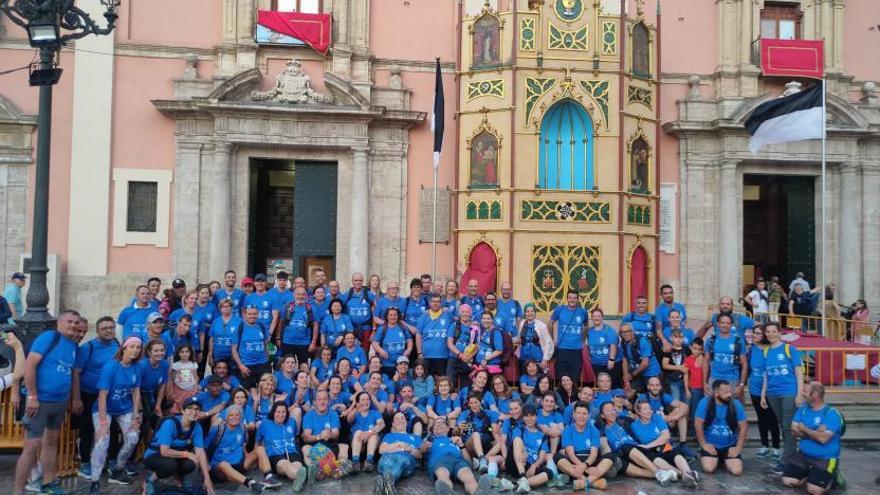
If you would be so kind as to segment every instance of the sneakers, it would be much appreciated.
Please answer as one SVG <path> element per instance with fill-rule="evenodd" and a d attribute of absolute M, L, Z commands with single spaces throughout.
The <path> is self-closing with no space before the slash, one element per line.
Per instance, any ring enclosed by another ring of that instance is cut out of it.
<path fill-rule="evenodd" d="M 77 477 L 83 478 L 87 480 L 91 480 L 91 467 L 90 463 L 84 463 L 77 471 Z"/>
<path fill-rule="evenodd" d="M 363 471 L 365 473 L 370 473 L 374 472 L 375 469 L 373 463 L 369 461 L 364 462 Z"/>
<path fill-rule="evenodd" d="M 42 488 L 41 487 L 41 482 L 38 480 L 29 480 L 24 488 L 26 492 L 36 493 L 40 493 Z"/>
<path fill-rule="evenodd" d="M 615 455 L 613 461 L 613 465 L 606 474 L 606 477 L 611 478 L 616 478 L 623 467 L 622 461 L 619 456 Z"/>
<path fill-rule="evenodd" d="M 607 489 L 607 482 L 605 478 L 600 478 L 591 482 L 587 480 L 587 485 L 586 489 L 595 488 L 599 490 L 603 490 L 603 491 Z"/>
<path fill-rule="evenodd" d="M 479 471 L 480 465 L 480 459 L 478 458 L 474 458 L 471 460 L 472 468 L 475 471 Z"/>
<path fill-rule="evenodd" d="M 109 476 L 107 480 L 111 483 L 123 485 L 130 485 L 133 481 L 130 476 L 126 473 L 124 469 L 119 469 L 117 470 L 113 470 Z"/>
<path fill-rule="evenodd" d="M 89 493 L 92 494 L 96 494 L 100 493 L 100 483 L 97 481 L 92 481 L 90 484 Z"/>
<path fill-rule="evenodd" d="M 307 468 L 307 484 L 315 484 L 318 480 L 318 467 L 314 465 L 308 465 Z"/>
<path fill-rule="evenodd" d="M 261 494 L 265 491 L 266 487 L 261 483 L 257 481 L 253 480 L 250 480 L 250 482 L 248 486 L 254 493 Z"/>
<path fill-rule="evenodd" d="M 374 480 L 373 487 L 373 495 L 386 495 L 385 483 L 382 476 L 376 476 Z"/>
<path fill-rule="evenodd" d="M 262 484 L 267 488 L 276 488 L 282 485 L 272 473 L 267 473 L 264 477 Z"/>
<path fill-rule="evenodd" d="M 384 491 L 384 495 L 397 495 L 397 492 L 395 484 L 395 480 L 393 476 L 390 472 L 386 472 L 381 476 L 383 483 Z"/>
<path fill-rule="evenodd" d="M 515 486 L 512 482 L 505 478 L 495 478 L 493 481 L 493 487 L 496 491 L 501 492 L 505 492 L 514 490 Z"/>
<path fill-rule="evenodd" d="M 777 461 L 781 461 L 782 457 L 782 451 L 779 449 L 774 448 L 770 450 L 770 458 L 773 460 Z"/>
<path fill-rule="evenodd" d="M 516 487 L 516 493 L 527 493 L 531 491 L 531 489 L 528 481 L 526 477 L 522 477 L 518 479 Z"/>
<path fill-rule="evenodd" d="M 352 466 L 351 473 L 351 474 L 356 475 L 361 473 L 362 469 L 361 464 L 358 462 L 354 462 Z"/>
<path fill-rule="evenodd" d="M 762 446 L 758 451 L 755 456 L 762 459 L 766 459 L 770 457 L 770 450 L 767 446 Z"/>
<path fill-rule="evenodd" d="M 488 464 L 485 458 L 486 457 L 483 457 L 479 459 L 478 466 L 478 471 L 481 473 L 486 473 L 488 470 Z"/>
<path fill-rule="evenodd" d="M 61 487 L 59 482 L 56 480 L 48 484 L 41 485 L 40 493 L 44 495 L 67 495 L 67 492 Z"/>
<path fill-rule="evenodd" d="M 674 472 L 667 470 L 661 470 L 656 471 L 655 476 L 656 480 L 662 485 L 660 486 L 666 487 L 669 483 L 673 481 Z"/>
<path fill-rule="evenodd" d="M 435 481 L 434 486 L 436 495 L 449 495 L 454 491 L 451 485 L 439 479 Z"/>
<path fill-rule="evenodd" d="M 494 493 L 492 486 L 492 480 L 494 479 L 486 474 L 484 474 L 479 477 L 478 482 L 478 488 L 474 495 L 490 495 Z"/>
<path fill-rule="evenodd" d="M 301 466 L 300 467 L 295 474 L 295 479 L 293 485 L 293 489 L 294 493 L 300 493 L 305 485 L 307 478 L 307 471 L 305 467 Z"/>
<path fill-rule="evenodd" d="M 776 463 L 772 469 L 771 470 L 772 473 L 776 475 L 782 475 L 784 470 L 784 465 L 780 462 L 781 463 Z"/>
<path fill-rule="evenodd" d="M 696 477 L 694 472 L 684 472 L 682 475 L 682 481 L 683 481 L 689 484 L 693 487 L 697 487 L 698 486 L 698 482 L 697 477 Z"/>

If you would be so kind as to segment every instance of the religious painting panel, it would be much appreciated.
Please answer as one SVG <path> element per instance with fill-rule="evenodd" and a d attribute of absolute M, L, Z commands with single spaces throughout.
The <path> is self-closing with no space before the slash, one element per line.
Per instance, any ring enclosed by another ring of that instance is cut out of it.
<path fill-rule="evenodd" d="M 473 24 L 472 51 L 472 67 L 476 68 L 489 67 L 494 67 L 500 65 L 500 24 L 498 18 L 489 14 L 485 14 Z"/>
<path fill-rule="evenodd" d="M 472 187 L 477 187 L 498 186 L 498 140 L 496 136 L 486 130 L 477 134 L 470 142 L 470 176 L 469 185 Z"/>
<path fill-rule="evenodd" d="M 538 311 L 545 314 L 551 312 L 559 305 L 564 303 L 566 293 L 570 290 L 577 290 L 580 295 L 580 303 L 587 308 L 595 307 L 598 303 L 600 264 L 599 248 L 595 246 L 535 245 L 532 252 L 532 296 Z"/>
<path fill-rule="evenodd" d="M 650 192 L 649 173 L 649 163 L 650 149 L 648 143 L 641 137 L 633 141 L 630 147 L 630 184 L 629 191 L 633 193 L 642 194 L 647 194 Z"/>
<path fill-rule="evenodd" d="M 633 26 L 632 30 L 631 67 L 632 72 L 635 76 L 643 78 L 651 78 L 650 51 L 650 34 L 644 23 L 640 22 Z"/>

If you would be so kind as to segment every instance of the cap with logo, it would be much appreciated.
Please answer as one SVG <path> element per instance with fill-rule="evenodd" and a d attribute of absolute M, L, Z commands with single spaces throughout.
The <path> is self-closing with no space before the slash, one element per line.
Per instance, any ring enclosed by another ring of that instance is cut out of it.
<path fill-rule="evenodd" d="M 242 287 L 247 286 L 252 286 L 254 281 L 251 277 L 245 277 L 241 280 L 240 284 Z"/>
<path fill-rule="evenodd" d="M 172 280 L 172 288 L 176 289 L 181 288 L 185 288 L 186 284 L 184 280 L 179 278 Z"/>
<path fill-rule="evenodd" d="M 164 319 L 161 314 L 157 312 L 153 312 L 148 315 L 147 319 L 147 323 L 153 323 L 157 321 L 163 321 L 164 323 Z"/>
<path fill-rule="evenodd" d="M 197 407 L 200 409 L 202 408 L 201 404 L 195 397 L 191 397 L 187 399 L 186 399 L 182 405 L 182 409 L 185 410 L 191 407 Z"/>

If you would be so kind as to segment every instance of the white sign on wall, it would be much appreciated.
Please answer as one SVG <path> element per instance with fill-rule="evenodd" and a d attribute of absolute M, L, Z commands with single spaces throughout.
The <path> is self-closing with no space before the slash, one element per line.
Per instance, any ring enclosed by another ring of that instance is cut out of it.
<path fill-rule="evenodd" d="M 660 235 L 659 239 L 660 245 L 660 250 L 665 253 L 672 254 L 676 253 L 676 204 L 677 184 L 673 183 L 661 183 L 660 188 L 660 205 L 659 217 Z"/>

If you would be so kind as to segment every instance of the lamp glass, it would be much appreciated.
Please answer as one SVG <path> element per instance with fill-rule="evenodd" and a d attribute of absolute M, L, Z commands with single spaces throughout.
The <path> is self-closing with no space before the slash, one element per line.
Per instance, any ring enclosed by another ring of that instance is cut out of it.
<path fill-rule="evenodd" d="M 58 43 L 58 31 L 56 26 L 43 24 L 33 24 L 28 26 L 28 32 L 31 44 L 34 46 L 39 46 L 52 45 Z"/>

